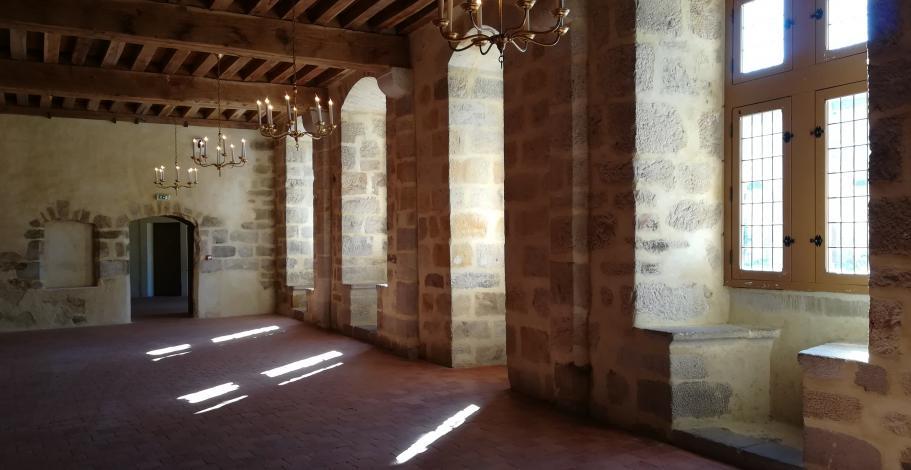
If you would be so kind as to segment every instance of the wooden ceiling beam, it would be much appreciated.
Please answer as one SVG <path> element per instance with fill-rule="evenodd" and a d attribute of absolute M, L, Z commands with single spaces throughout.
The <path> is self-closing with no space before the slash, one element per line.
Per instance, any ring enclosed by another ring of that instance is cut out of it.
<path fill-rule="evenodd" d="M 256 122 L 236 121 L 230 121 L 222 120 L 219 124 L 216 120 L 198 119 L 191 119 L 179 117 L 169 117 L 170 112 L 164 115 L 150 115 L 138 116 L 134 113 L 124 112 L 113 112 L 96 109 L 92 110 L 66 109 L 50 109 L 6 104 L 0 106 L 0 114 L 30 115 L 48 117 L 72 118 L 145 123 L 153 123 L 179 125 L 187 125 L 209 127 L 221 126 L 223 128 L 254 129 L 258 127 Z"/>
<path fill-rule="evenodd" d="M 9 31 L 10 53 L 12 58 L 18 60 L 27 60 L 27 34 L 25 29 L 15 29 L 11 28 Z"/>
<path fill-rule="evenodd" d="M 352 4 L 356 0 L 336 0 L 327 6 L 325 10 L 321 11 L 314 20 L 315 23 L 326 25 L 330 23 L 340 14 Z"/>
<path fill-rule="evenodd" d="M 45 33 L 44 35 L 43 58 L 44 62 L 54 64 L 59 63 L 60 49 L 60 44 L 61 38 L 59 34 L 53 33 Z"/>
<path fill-rule="evenodd" d="M 180 49 L 176 49 L 172 55 L 169 59 L 162 71 L 162 73 L 167 74 L 173 74 L 177 72 L 183 64 L 186 59 L 190 53 L 188 50 Z"/>
<path fill-rule="evenodd" d="M 388 29 L 393 28 L 411 16 L 417 13 L 424 8 L 431 4 L 434 0 L 414 0 L 411 4 L 405 7 L 400 10 L 389 15 L 384 18 L 378 20 L 379 23 L 372 25 L 379 29 Z"/>
<path fill-rule="evenodd" d="M 150 45 L 143 45 L 132 66 L 131 70 L 138 72 L 144 72 L 147 68 L 158 48 Z"/>
<path fill-rule="evenodd" d="M 262 63 L 255 68 L 247 77 L 244 77 L 244 81 L 258 81 L 264 77 L 270 70 L 276 66 L 278 62 L 271 60 L 267 60 Z"/>
<path fill-rule="evenodd" d="M 286 20 L 294 18 L 299 18 L 300 16 L 305 14 L 306 10 L 313 6 L 317 0 L 295 0 L 291 7 L 288 11 L 283 14 L 282 19 Z"/>
<path fill-rule="evenodd" d="M 234 2 L 234 0 L 213 0 L 209 8 L 212 10 L 227 10 Z"/>
<path fill-rule="evenodd" d="M 87 38 L 79 37 L 76 41 L 71 57 L 71 64 L 80 66 L 84 64 L 93 40 Z"/>
<path fill-rule="evenodd" d="M 275 5 L 279 0 L 257 0 L 253 7 L 250 9 L 249 14 L 253 15 L 262 16 L 269 12 Z"/>
<path fill-rule="evenodd" d="M 71 35 L 217 53 L 271 60 L 289 61 L 291 48 L 287 23 L 280 20 L 204 10 L 157 2 L 132 2 L 112 0 L 44 0 L 28 2 L 13 2 L 0 9 L 0 27 Z M 354 31 L 301 23 L 296 29 L 295 47 L 299 60 L 312 64 L 381 73 L 391 67 L 410 67 L 408 39 L 401 36 Z"/>
<path fill-rule="evenodd" d="M 231 79 L 235 77 L 241 69 L 247 65 L 251 59 L 246 57 L 237 57 L 235 61 L 231 63 L 228 67 L 223 70 L 221 77 L 223 79 Z"/>
<path fill-rule="evenodd" d="M 202 77 L 206 76 L 217 63 L 218 63 L 219 59 L 217 54 L 209 54 L 206 58 L 199 63 L 194 69 L 192 73 L 193 76 Z"/>
<path fill-rule="evenodd" d="M 216 80 L 207 78 L 175 75 L 164 77 L 158 74 L 133 72 L 122 70 L 93 68 L 0 59 L 0 88 L 13 93 L 62 96 L 103 100 L 139 102 L 205 107 L 217 107 Z M 255 108 L 255 101 L 264 96 L 282 96 L 288 87 L 273 84 L 230 81 L 221 83 L 222 108 Z M 304 92 L 314 92 L 305 88 Z"/>
<path fill-rule="evenodd" d="M 123 52 L 125 46 L 124 42 L 116 40 L 111 40 L 101 64 L 102 67 L 107 68 L 111 68 L 116 66 Z"/>
<path fill-rule="evenodd" d="M 362 28 L 367 24 L 369 20 L 392 4 L 396 0 L 378 0 L 364 5 L 359 9 L 341 16 L 340 21 L 341 25 L 346 28 L 353 28 L 355 29 Z"/>

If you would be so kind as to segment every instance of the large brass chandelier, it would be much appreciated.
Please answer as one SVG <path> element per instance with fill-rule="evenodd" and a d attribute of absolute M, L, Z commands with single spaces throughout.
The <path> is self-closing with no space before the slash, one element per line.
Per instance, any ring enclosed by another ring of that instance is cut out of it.
<path fill-rule="evenodd" d="M 223 134 L 221 126 L 222 112 L 221 108 L 220 93 L 221 61 L 223 54 L 218 54 L 216 83 L 217 91 L 217 111 L 218 131 L 214 157 L 209 160 L 208 143 L 208 137 L 194 138 L 191 159 L 195 164 L 201 167 L 213 167 L 217 169 L 220 177 L 223 168 L 242 167 L 247 163 L 245 151 L 246 147 L 246 140 L 241 138 L 241 147 L 238 155 L 235 145 L 229 142 L 227 135 Z"/>
<path fill-rule="evenodd" d="M 261 101 L 257 99 L 257 106 L 260 134 L 266 137 L 277 139 L 292 137 L 299 148 L 299 139 L 306 136 L 318 140 L 329 136 L 336 130 L 337 126 L 334 115 L 334 104 L 331 98 L 327 102 L 328 123 L 324 118 L 324 113 L 320 97 L 317 93 L 314 98 L 314 107 L 309 109 L 313 125 L 310 131 L 306 127 L 298 124 L 298 117 L 302 117 L 298 111 L 297 66 L 296 67 L 295 32 L 296 15 L 293 11 L 290 16 L 291 25 L 292 71 L 290 81 L 291 89 L 290 94 L 285 94 L 284 98 L 285 118 L 284 122 L 276 122 L 273 117 L 273 113 L 277 105 L 272 103 L 268 97 Z"/>
<path fill-rule="evenodd" d="M 526 52 L 530 45 L 549 47 L 554 46 L 569 32 L 569 26 L 565 25 L 565 20 L 571 11 L 565 7 L 565 0 L 559 0 L 559 6 L 551 12 L 557 22 L 549 29 L 535 30 L 531 25 L 531 11 L 536 5 L 536 0 L 519 0 L 514 3 L 521 11 L 521 23 L 514 27 L 506 27 L 503 9 L 504 0 L 497 0 L 500 26 L 498 30 L 483 23 L 483 15 L 484 9 L 482 0 L 466 0 L 461 6 L 468 18 L 467 32 L 455 32 L 454 0 L 438 0 L 439 18 L 434 23 L 453 51 L 463 51 L 476 46 L 485 56 L 495 45 L 500 55 L 500 62 L 503 62 L 507 46 L 511 45 L 521 52 Z"/>
<path fill-rule="evenodd" d="M 166 182 L 165 178 L 166 174 L 166 167 L 163 165 L 155 168 L 155 176 L 154 183 L 157 187 L 168 190 L 178 191 L 182 188 L 191 188 L 198 184 L 198 169 L 191 167 L 186 170 L 187 174 L 185 179 L 181 181 L 181 169 L 178 162 L 177 127 L 175 123 L 174 128 L 174 180 L 170 182 Z"/>

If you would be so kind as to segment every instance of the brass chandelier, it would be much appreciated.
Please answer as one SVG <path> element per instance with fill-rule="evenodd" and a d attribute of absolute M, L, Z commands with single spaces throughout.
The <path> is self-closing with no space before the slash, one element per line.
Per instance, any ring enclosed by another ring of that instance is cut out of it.
<path fill-rule="evenodd" d="M 521 52 L 526 52 L 530 45 L 549 47 L 554 46 L 569 32 L 569 26 L 565 25 L 565 20 L 571 11 L 565 7 L 565 0 L 559 0 L 559 6 L 551 12 L 557 22 L 550 29 L 536 30 L 531 27 L 531 11 L 536 5 L 536 0 L 516 0 L 516 7 L 521 10 L 521 23 L 515 27 L 505 27 L 503 8 L 504 0 L 497 0 L 500 24 L 499 31 L 483 23 L 483 7 L 482 0 L 467 0 L 461 5 L 469 20 L 468 31 L 460 33 L 455 31 L 454 0 L 438 0 L 439 18 L 434 21 L 444 39 L 448 41 L 450 47 L 454 52 L 463 51 L 476 46 L 485 56 L 495 45 L 500 55 L 500 62 L 503 63 L 507 46 L 511 45 Z"/>
<path fill-rule="evenodd" d="M 296 56 L 295 43 L 295 31 L 296 15 L 292 13 L 290 17 L 291 26 L 292 70 L 290 81 L 291 87 L 291 94 L 285 94 L 285 122 L 277 124 L 273 118 L 273 112 L 276 106 L 267 97 L 263 101 L 257 100 L 257 108 L 260 134 L 265 137 L 276 139 L 291 137 L 299 148 L 299 139 L 306 136 L 316 140 L 324 138 L 332 134 L 337 128 L 334 115 L 334 104 L 331 97 L 328 101 L 328 122 L 324 120 L 324 114 L 320 98 L 318 94 L 314 97 L 314 107 L 309 109 L 313 123 L 312 130 L 308 130 L 302 125 L 297 124 L 299 115 L 297 106 L 298 100 Z"/>
<path fill-rule="evenodd" d="M 177 126 L 174 124 L 174 180 L 171 182 L 165 182 L 166 167 L 164 165 L 155 168 L 155 175 L 154 184 L 162 189 L 178 191 L 182 188 L 191 188 L 198 184 L 198 169 L 193 167 L 187 169 L 186 179 L 182 181 L 180 177 L 181 170 L 178 161 Z"/>
<path fill-rule="evenodd" d="M 247 162 L 245 151 L 246 149 L 246 143 L 245 139 L 241 139 L 241 146 L 239 155 L 236 154 L 235 145 L 229 142 L 227 135 L 223 134 L 221 126 L 222 113 L 221 109 L 220 94 L 221 60 L 224 54 L 218 54 L 217 73 L 216 81 L 217 91 L 217 109 L 218 131 L 214 158 L 209 161 L 208 148 L 208 137 L 197 138 L 193 138 L 193 143 L 191 159 L 195 164 L 201 167 L 213 167 L 217 169 L 220 177 L 223 168 L 240 167 L 244 166 Z"/>

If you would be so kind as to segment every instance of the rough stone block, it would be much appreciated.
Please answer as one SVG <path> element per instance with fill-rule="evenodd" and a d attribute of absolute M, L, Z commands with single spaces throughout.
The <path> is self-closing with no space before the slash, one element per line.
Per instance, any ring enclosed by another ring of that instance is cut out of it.
<path fill-rule="evenodd" d="M 671 386 L 665 382 L 650 380 L 639 380 L 637 383 L 637 404 L 639 411 L 651 414 L 665 421 L 670 422 L 671 418 L 672 400 Z"/>
<path fill-rule="evenodd" d="M 613 370 L 610 370 L 607 375 L 607 384 L 608 402 L 613 405 L 622 405 L 626 403 L 629 397 L 629 384 L 625 377 Z"/>
<path fill-rule="evenodd" d="M 671 366 L 671 377 L 676 380 L 693 380 L 706 378 L 707 374 L 705 366 L 705 361 L 703 357 L 698 355 L 684 354 L 672 354 L 670 358 Z"/>
<path fill-rule="evenodd" d="M 499 275 L 490 273 L 468 272 L 462 272 L 460 273 L 453 273 L 451 281 L 453 289 L 487 288 L 491 288 L 499 286 L 501 281 Z"/>
<path fill-rule="evenodd" d="M 679 383 L 672 386 L 673 402 L 673 416 L 678 417 L 687 417 L 700 418 L 719 417 L 729 413 L 730 399 L 733 393 L 730 384 L 698 381 Z"/>
<path fill-rule="evenodd" d="M 860 363 L 857 371 L 855 375 L 855 384 L 860 386 L 869 392 L 875 392 L 881 394 L 887 394 L 889 387 L 888 376 L 886 370 L 879 366 Z"/>
<path fill-rule="evenodd" d="M 234 246 L 224 245 L 220 245 L 212 247 L 212 256 L 216 258 L 227 258 L 235 256 L 237 251 Z"/>
<path fill-rule="evenodd" d="M 129 263 L 125 260 L 108 260 L 99 262 L 99 267 L 100 271 L 99 276 L 102 278 L 110 278 L 129 274 Z"/>
<path fill-rule="evenodd" d="M 858 420 L 861 415 L 862 405 L 858 399 L 851 397 L 824 392 L 810 390 L 806 390 L 804 393 L 803 405 L 804 403 L 803 416 L 835 421 L 853 422 Z"/>
<path fill-rule="evenodd" d="M 882 457 L 880 451 L 871 444 L 855 437 L 814 427 L 806 427 L 804 431 L 804 459 L 807 464 L 813 464 L 832 470 L 877 469 L 882 468 Z"/>
<path fill-rule="evenodd" d="M 520 335 L 521 350 L 523 359 L 533 363 L 550 363 L 550 350 L 549 337 L 547 333 L 543 331 L 527 327 L 522 327 Z"/>

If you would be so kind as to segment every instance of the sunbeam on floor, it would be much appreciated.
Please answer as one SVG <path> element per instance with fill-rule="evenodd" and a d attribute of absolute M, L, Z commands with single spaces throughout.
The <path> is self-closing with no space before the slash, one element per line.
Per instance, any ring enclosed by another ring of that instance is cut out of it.
<path fill-rule="evenodd" d="M 197 403 L 219 396 L 229 393 L 238 389 L 239 385 L 238 385 L 231 382 L 223 384 L 214 387 L 189 394 L 178 397 L 178 400 L 185 400 L 190 403 Z"/>
<path fill-rule="evenodd" d="M 294 362 L 272 369 L 262 372 L 261 374 L 272 378 L 305 368 L 310 367 L 337 357 L 342 356 L 342 353 L 338 351 L 330 351 L 325 353 L 298 361 Z"/>
<path fill-rule="evenodd" d="M 320 373 L 343 365 L 344 364 L 340 362 L 314 371 L 308 373 L 297 377 L 295 377 L 280 383 L 277 385 L 281 386 L 295 382 L 305 378 L 307 378 Z"/>
<path fill-rule="evenodd" d="M 423 435 L 413 444 L 407 449 L 396 457 L 395 464 L 401 464 L 407 462 L 417 455 L 426 451 L 430 445 L 464 423 L 466 419 L 479 410 L 481 408 L 475 404 L 471 404 L 466 407 L 451 417 L 447 419 L 433 431 Z"/>
<path fill-rule="evenodd" d="M 259 328 L 217 337 L 211 339 L 211 343 L 219 343 L 258 335 L 278 330 L 280 330 L 280 326 L 275 325 Z"/>

